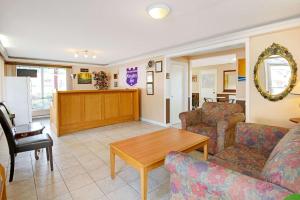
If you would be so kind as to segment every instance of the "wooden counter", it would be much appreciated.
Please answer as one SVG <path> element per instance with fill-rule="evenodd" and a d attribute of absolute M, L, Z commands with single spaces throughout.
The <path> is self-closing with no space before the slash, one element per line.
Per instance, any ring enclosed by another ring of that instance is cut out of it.
<path fill-rule="evenodd" d="M 57 133 L 58 136 L 77 131 L 91 128 L 113 124 L 133 120 L 137 121 L 140 117 L 139 102 L 140 95 L 138 89 L 125 89 L 123 90 L 105 90 L 101 91 L 95 90 L 82 90 L 62 91 L 58 91 L 53 94 L 53 101 L 50 110 L 50 121 L 52 130 Z"/>

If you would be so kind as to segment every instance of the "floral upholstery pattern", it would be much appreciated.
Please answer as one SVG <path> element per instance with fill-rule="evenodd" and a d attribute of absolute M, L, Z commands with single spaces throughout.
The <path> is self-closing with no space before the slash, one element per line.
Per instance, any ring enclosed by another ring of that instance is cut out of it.
<path fill-rule="evenodd" d="M 242 122 L 246 119 L 242 111 L 242 107 L 238 104 L 233 104 L 218 102 L 205 102 L 201 108 L 193 111 L 181 113 L 179 116 L 181 120 L 182 128 L 183 129 L 200 134 L 205 135 L 210 137 L 208 153 L 214 154 L 222 150 L 226 147 L 231 145 L 234 143 L 234 139 L 235 127 L 238 122 Z"/>
<path fill-rule="evenodd" d="M 208 162 L 196 160 L 186 154 L 173 152 L 168 155 L 165 161 L 165 166 L 171 174 L 171 193 L 172 199 L 232 199 L 257 200 L 262 199 L 273 200 L 282 199 L 292 193 L 300 193 L 300 124 L 288 131 L 284 128 L 248 123 L 238 123 L 236 130 L 236 144 L 223 150 L 210 158 Z"/>
<path fill-rule="evenodd" d="M 274 184 L 250 177 L 223 167 L 211 162 L 199 161 L 194 159 L 188 155 L 182 153 L 170 152 L 165 161 L 165 165 L 167 169 L 171 174 L 170 184 L 171 190 L 171 199 L 176 200 L 187 200 L 222 199 L 241 200 L 239 199 L 248 200 L 257 200 L 262 199 L 273 200 L 282 199 L 292 193 L 289 190 Z"/>
<path fill-rule="evenodd" d="M 245 146 L 239 144 L 235 144 L 235 145 L 227 148 L 223 151 L 220 152 L 213 157 L 211 157 L 209 161 L 230 169 L 241 173 L 246 175 L 260 179 L 261 177 L 261 172 L 263 169 L 267 160 L 265 156 L 255 149 L 252 149 Z"/>
<path fill-rule="evenodd" d="M 215 151 L 217 144 L 217 128 L 215 127 L 210 127 L 206 124 L 202 123 L 199 123 L 199 124 L 191 126 L 188 127 L 187 130 L 192 132 L 196 133 L 210 137 L 210 139 L 208 143 L 208 151 L 211 152 L 215 152 Z"/>
<path fill-rule="evenodd" d="M 217 126 L 218 121 L 220 121 L 226 119 L 235 113 L 242 113 L 242 108 L 239 104 L 235 104 L 219 102 L 205 102 L 202 106 L 202 121 L 210 126 Z"/>
<path fill-rule="evenodd" d="M 275 146 L 279 141 L 288 131 L 288 129 L 280 127 L 271 126 L 258 124 L 250 123 L 239 123 L 237 124 L 236 133 L 236 138 L 235 142 L 239 144 L 242 144 L 250 148 L 255 148 L 267 157 L 268 157 Z"/>
<path fill-rule="evenodd" d="M 268 181 L 286 188 L 297 193 L 300 193 L 300 126 L 296 126 L 296 127 L 290 130 L 288 134 L 284 136 L 284 137 L 276 146 L 272 152 L 262 172 L 262 176 Z"/>

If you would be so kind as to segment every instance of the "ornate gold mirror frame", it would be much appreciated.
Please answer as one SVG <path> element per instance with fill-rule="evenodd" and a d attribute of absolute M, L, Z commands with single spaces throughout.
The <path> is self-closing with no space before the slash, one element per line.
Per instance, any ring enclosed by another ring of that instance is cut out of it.
<path fill-rule="evenodd" d="M 273 44 L 262 52 L 258 58 L 254 70 L 254 82 L 257 89 L 262 96 L 267 99 L 271 101 L 276 101 L 281 100 L 289 94 L 294 87 L 296 83 L 297 79 L 297 65 L 292 55 L 288 50 L 288 49 L 278 44 L 274 43 Z M 273 55 L 278 55 L 286 59 L 288 62 L 291 68 L 291 78 L 290 76 L 289 84 L 285 90 L 279 94 L 273 95 L 267 92 L 260 86 L 258 76 L 258 72 L 259 66 L 263 63 L 265 59 L 266 59 Z"/>

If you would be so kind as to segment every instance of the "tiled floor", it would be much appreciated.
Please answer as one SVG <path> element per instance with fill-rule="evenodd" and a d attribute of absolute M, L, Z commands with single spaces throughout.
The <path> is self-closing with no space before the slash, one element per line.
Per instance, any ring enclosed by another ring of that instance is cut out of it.
<path fill-rule="evenodd" d="M 151 132 L 162 129 L 161 127 L 141 122 L 129 122 L 120 124 L 82 131 L 69 135 L 58 138 L 53 134 L 54 144 L 53 150 L 54 158 L 54 170 L 52 173 L 46 159 L 45 151 L 41 152 L 40 159 L 36 161 L 32 152 L 19 154 L 16 158 L 16 163 L 14 181 L 7 184 L 8 199 L 21 200 L 36 200 L 53 199 L 57 200 L 80 199 L 88 200 L 92 199 L 99 200 L 134 200 L 140 198 L 140 182 L 139 175 L 136 170 L 128 166 L 121 160 L 117 158 L 116 164 L 117 174 L 117 178 L 112 181 L 110 177 L 109 160 L 109 151 L 108 146 L 111 142 Z M 148 187 L 148 198 L 154 200 L 164 200 L 169 199 L 169 174 L 162 166 L 152 171 L 149 176 Z M 9 164 L 8 149 L 4 134 L 0 141 L 0 162 L 6 166 L 8 171 Z M 48 119 L 40 120 L 46 127 L 45 132 L 51 133 Z"/>

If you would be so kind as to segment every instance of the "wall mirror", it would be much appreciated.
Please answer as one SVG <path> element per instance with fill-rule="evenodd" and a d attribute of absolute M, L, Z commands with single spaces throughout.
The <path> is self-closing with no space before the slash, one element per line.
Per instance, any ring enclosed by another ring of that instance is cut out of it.
<path fill-rule="evenodd" d="M 274 43 L 262 52 L 259 57 L 254 69 L 254 79 L 255 85 L 258 90 L 263 97 L 271 101 L 277 101 L 282 99 L 289 94 L 295 85 L 297 77 L 297 67 L 296 63 L 291 54 L 286 48 L 278 44 Z"/>
<path fill-rule="evenodd" d="M 237 76 L 236 70 L 226 70 L 224 71 L 223 72 L 223 92 L 227 92 L 234 93 L 236 92 L 236 88 Z"/>

